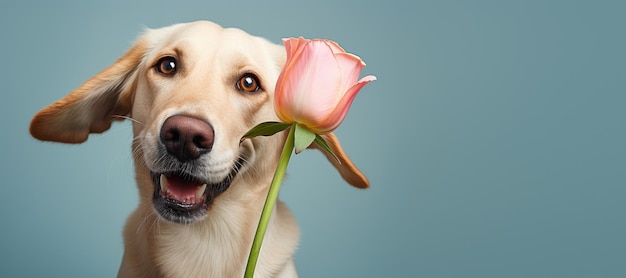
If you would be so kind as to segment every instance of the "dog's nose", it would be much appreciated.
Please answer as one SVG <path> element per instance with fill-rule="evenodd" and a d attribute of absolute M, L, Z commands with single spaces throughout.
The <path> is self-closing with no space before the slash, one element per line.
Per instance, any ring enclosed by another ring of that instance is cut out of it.
<path fill-rule="evenodd" d="M 203 154 L 207 153 L 212 149 L 214 141 L 214 131 L 212 127 L 208 122 L 188 116 L 180 115 L 168 117 L 161 127 L 160 139 L 169 154 L 173 155 L 181 161 L 187 161 L 199 158 Z"/>

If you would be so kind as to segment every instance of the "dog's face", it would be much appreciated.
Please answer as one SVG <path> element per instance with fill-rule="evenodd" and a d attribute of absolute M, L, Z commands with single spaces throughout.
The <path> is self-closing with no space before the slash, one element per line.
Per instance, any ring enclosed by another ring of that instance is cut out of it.
<path fill-rule="evenodd" d="M 98 133 L 109 129 L 112 120 L 130 118 L 133 123 L 133 151 L 141 199 L 144 203 L 150 200 L 155 210 L 163 219 L 184 224 L 195 222 L 205 217 L 216 200 L 228 190 L 234 196 L 241 198 L 251 192 L 262 192 L 269 184 L 284 136 L 262 137 L 241 142 L 240 138 L 257 123 L 277 120 L 273 107 L 273 90 L 285 58 L 284 49 L 263 39 L 249 35 L 239 29 L 225 29 L 210 22 L 196 22 L 147 31 L 124 56 L 111 66 L 95 76 L 64 98 L 44 109 L 31 122 L 31 134 L 42 140 L 75 143 L 84 142 L 90 133 Z M 341 161 L 333 163 L 348 182 L 358 187 L 367 187 L 367 181 L 343 153 L 334 136 L 330 135 L 328 139 Z"/>
<path fill-rule="evenodd" d="M 137 74 L 136 90 L 131 116 L 135 120 L 134 129 L 136 136 L 135 152 L 140 153 L 153 181 L 153 204 L 157 212 L 165 219 L 180 223 L 189 223 L 202 218 L 215 198 L 228 189 L 238 172 L 246 172 L 259 156 L 274 160 L 275 152 L 263 153 L 267 148 L 256 149 L 252 141 L 240 142 L 240 138 L 253 126 L 264 121 L 277 120 L 272 105 L 272 95 L 284 58 L 284 50 L 280 47 L 236 29 L 224 29 L 214 24 L 198 23 L 190 26 L 181 25 L 155 31 L 147 35 L 160 37 L 147 53 Z"/>

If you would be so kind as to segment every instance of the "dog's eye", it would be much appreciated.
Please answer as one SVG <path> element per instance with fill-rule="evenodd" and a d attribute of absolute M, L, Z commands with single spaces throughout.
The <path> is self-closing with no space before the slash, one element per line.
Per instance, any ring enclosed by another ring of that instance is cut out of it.
<path fill-rule="evenodd" d="M 257 92 L 260 88 L 260 83 L 255 75 L 251 74 L 246 74 L 241 77 L 237 83 L 237 88 L 242 91 L 246 92 L 251 93 Z"/>
<path fill-rule="evenodd" d="M 169 57 L 164 57 L 160 59 L 159 60 L 155 66 L 155 69 L 160 73 L 166 75 L 172 75 L 176 72 L 177 68 L 177 62 L 175 58 L 171 57 L 167 56 Z"/>

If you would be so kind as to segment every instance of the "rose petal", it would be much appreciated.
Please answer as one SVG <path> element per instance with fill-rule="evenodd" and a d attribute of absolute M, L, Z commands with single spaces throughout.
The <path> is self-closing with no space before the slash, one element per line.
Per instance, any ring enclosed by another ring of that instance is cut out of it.
<path fill-rule="evenodd" d="M 313 131 L 319 134 L 325 134 L 330 132 L 337 128 L 342 122 L 345 118 L 354 99 L 360 90 L 367 84 L 372 81 L 376 80 L 375 76 L 372 75 L 364 77 L 360 80 L 346 92 L 344 96 L 334 109 L 323 122 L 319 125 L 314 127 L 310 127 Z"/>
<path fill-rule="evenodd" d="M 335 57 L 340 68 L 342 73 L 341 78 L 342 84 L 341 89 L 345 92 L 352 86 L 356 83 L 363 67 L 366 65 L 358 56 L 352 54 L 346 53 L 336 53 Z"/>
<path fill-rule="evenodd" d="M 337 43 L 331 40 L 322 40 L 332 49 L 333 53 L 337 54 L 338 53 L 346 53 L 346 51 Z"/>
<path fill-rule="evenodd" d="M 287 60 L 278 78 L 275 89 L 274 105 L 275 111 L 279 118 L 284 122 L 296 122 L 290 111 L 290 106 L 294 101 L 292 92 L 285 89 L 284 80 L 294 78 L 292 77 L 285 77 L 285 75 L 289 75 L 291 66 L 300 54 L 304 48 L 304 45 L 310 41 L 301 37 L 297 38 L 284 38 L 283 41 L 287 55 Z"/>
<path fill-rule="evenodd" d="M 328 45 L 320 41 L 311 41 L 305 45 L 299 56 L 290 64 L 290 68 L 285 70 L 285 74 L 282 85 L 286 95 L 285 101 L 282 105 L 288 106 L 293 118 L 297 122 L 307 125 L 313 124 L 325 118 L 334 108 L 341 96 L 340 87 L 338 83 L 338 77 L 341 73 L 332 51 Z"/>
<path fill-rule="evenodd" d="M 310 41 L 310 40 L 305 39 L 302 37 L 298 37 L 300 38 L 284 38 L 283 41 L 287 54 L 287 62 L 295 56 L 297 52 L 301 51 L 303 47 L 306 43 Z"/>

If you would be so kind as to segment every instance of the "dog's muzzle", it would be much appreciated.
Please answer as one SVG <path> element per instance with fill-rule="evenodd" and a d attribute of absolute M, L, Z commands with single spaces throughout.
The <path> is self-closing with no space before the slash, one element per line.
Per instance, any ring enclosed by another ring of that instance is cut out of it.
<path fill-rule="evenodd" d="M 214 137 L 214 130 L 210 124 L 200 119 L 182 115 L 176 115 L 167 119 L 161 126 L 159 151 L 162 155 L 158 162 L 160 171 L 151 171 L 152 180 L 154 185 L 153 206 L 160 216 L 169 221 L 182 224 L 189 224 L 201 219 L 208 213 L 208 209 L 215 198 L 227 189 L 243 164 L 244 160 L 240 157 L 232 166 L 227 176 L 218 182 L 212 182 L 205 178 L 206 174 L 197 172 L 207 167 L 201 167 L 200 158 L 210 152 L 213 147 Z"/>

